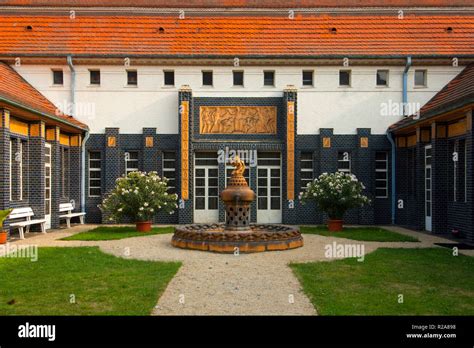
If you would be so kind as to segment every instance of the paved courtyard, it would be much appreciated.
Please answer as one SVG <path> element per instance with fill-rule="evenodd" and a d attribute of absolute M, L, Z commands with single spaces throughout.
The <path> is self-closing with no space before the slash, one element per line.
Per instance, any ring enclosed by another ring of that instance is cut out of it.
<path fill-rule="evenodd" d="M 67 230 L 55 230 L 46 234 L 30 233 L 25 240 L 18 240 L 11 243 L 17 245 L 30 245 L 64 247 L 97 246 L 104 252 L 125 258 L 162 261 L 180 261 L 184 264 L 169 284 L 153 311 L 152 315 L 317 315 L 313 306 L 302 291 L 299 283 L 288 266 L 289 262 L 329 261 L 324 255 L 326 245 L 335 242 L 339 244 L 364 244 L 366 254 L 380 247 L 391 248 L 420 248 L 433 247 L 433 243 L 452 242 L 446 239 L 395 227 L 385 227 L 397 232 L 417 237 L 421 243 L 405 242 L 364 242 L 345 239 L 304 234 L 305 247 L 287 251 L 235 255 L 176 249 L 170 245 L 171 234 L 154 235 L 109 241 L 60 241 L 61 238 L 96 227 L 95 225 L 79 225 Z M 474 250 L 460 252 L 474 257 Z"/>

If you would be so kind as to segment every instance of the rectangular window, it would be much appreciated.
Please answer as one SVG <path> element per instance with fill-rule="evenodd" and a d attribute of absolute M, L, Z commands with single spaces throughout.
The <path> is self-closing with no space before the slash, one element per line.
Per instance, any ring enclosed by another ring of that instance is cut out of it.
<path fill-rule="evenodd" d="M 127 73 L 127 85 L 132 86 L 137 86 L 138 82 L 137 70 L 128 70 Z"/>
<path fill-rule="evenodd" d="M 175 75 L 174 71 L 164 71 L 164 85 L 167 86 L 174 86 L 175 84 Z"/>
<path fill-rule="evenodd" d="M 101 197 L 101 152 L 89 152 L 89 197 Z"/>
<path fill-rule="evenodd" d="M 139 155 L 137 151 L 129 151 L 125 153 L 125 169 L 126 174 L 139 170 Z"/>
<path fill-rule="evenodd" d="M 414 85 L 417 87 L 426 87 L 427 85 L 427 71 L 425 70 L 415 70 Z"/>
<path fill-rule="evenodd" d="M 10 193 L 9 197 L 10 201 L 17 200 L 22 200 L 23 198 L 23 142 L 18 139 L 10 139 L 10 150 L 10 161 L 9 165 L 10 169 L 10 179 L 9 183 Z"/>
<path fill-rule="evenodd" d="M 202 82 L 203 86 L 213 86 L 213 72 L 211 71 L 202 71 Z"/>
<path fill-rule="evenodd" d="M 453 200 L 456 202 L 467 202 L 467 184 L 466 186 L 467 177 L 466 144 L 465 140 L 458 140 L 454 143 L 453 166 L 454 170 L 453 177 Z M 457 158 L 454 158 L 455 154 Z"/>
<path fill-rule="evenodd" d="M 340 70 L 339 73 L 339 86 L 350 86 L 351 84 L 351 71 L 349 70 Z"/>
<path fill-rule="evenodd" d="M 376 180 L 375 187 L 375 194 L 376 198 L 388 198 L 388 153 L 384 151 L 377 151 L 375 157 L 375 169 L 376 171 L 375 176 Z"/>
<path fill-rule="evenodd" d="M 302 152 L 300 155 L 300 188 L 302 192 L 306 189 L 307 185 L 313 181 L 313 154 L 310 152 Z"/>
<path fill-rule="evenodd" d="M 69 194 L 69 182 L 68 178 L 69 174 L 69 154 L 68 149 L 64 148 L 61 148 L 61 195 L 63 198 L 67 198 Z"/>
<path fill-rule="evenodd" d="M 100 70 L 90 70 L 90 84 L 93 85 L 100 85 L 101 81 L 100 74 Z"/>
<path fill-rule="evenodd" d="M 163 152 L 162 167 L 162 176 L 168 179 L 168 192 L 171 193 L 176 193 L 176 153 L 174 152 Z"/>
<path fill-rule="evenodd" d="M 244 72 L 242 71 L 233 71 L 233 85 L 236 86 L 243 86 L 244 84 Z"/>
<path fill-rule="evenodd" d="M 53 70 L 53 84 L 56 85 L 63 85 L 64 81 L 63 80 L 63 71 L 61 70 Z"/>
<path fill-rule="evenodd" d="M 387 70 L 377 70 L 376 77 L 376 85 L 379 86 L 388 86 L 388 81 L 389 71 Z"/>
<path fill-rule="evenodd" d="M 274 86 L 275 84 L 275 72 L 273 71 L 264 71 L 264 86 Z"/>
<path fill-rule="evenodd" d="M 346 152 L 338 152 L 338 171 L 341 172 L 350 173 L 351 171 L 351 160 L 350 156 L 351 156 L 350 152 L 344 151 Z"/>
<path fill-rule="evenodd" d="M 303 86 L 313 86 L 313 77 L 314 73 L 313 70 L 304 70 L 302 73 Z"/>

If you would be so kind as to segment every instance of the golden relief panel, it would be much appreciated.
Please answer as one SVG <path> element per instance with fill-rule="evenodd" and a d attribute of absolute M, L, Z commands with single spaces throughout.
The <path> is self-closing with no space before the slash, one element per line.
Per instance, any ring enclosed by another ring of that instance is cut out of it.
<path fill-rule="evenodd" d="M 200 106 L 200 134 L 276 134 L 277 130 L 277 108 L 274 106 Z"/>

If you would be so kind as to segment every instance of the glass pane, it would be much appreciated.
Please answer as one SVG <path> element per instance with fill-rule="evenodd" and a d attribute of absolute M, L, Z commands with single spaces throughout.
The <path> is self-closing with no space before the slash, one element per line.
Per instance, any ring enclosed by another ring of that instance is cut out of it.
<path fill-rule="evenodd" d="M 209 188 L 208 191 L 208 195 L 211 196 L 218 196 L 218 189 L 216 188 Z"/>
<path fill-rule="evenodd" d="M 205 188 L 201 187 L 197 188 L 195 190 L 195 195 L 198 196 L 205 196 Z"/>
<path fill-rule="evenodd" d="M 198 177 L 205 177 L 205 169 L 196 169 L 195 172 L 195 176 Z"/>
<path fill-rule="evenodd" d="M 195 209 L 200 210 L 204 210 L 205 208 L 205 198 L 203 197 L 195 197 Z"/>
<path fill-rule="evenodd" d="M 99 171 L 91 171 L 90 174 L 90 178 L 101 178 L 101 172 Z"/>
<path fill-rule="evenodd" d="M 90 152 L 89 155 L 91 160 L 95 159 L 100 160 L 101 158 L 101 153 L 99 152 Z"/>
<path fill-rule="evenodd" d="M 196 178 L 195 180 L 195 184 L 197 187 L 200 186 L 205 186 L 205 179 L 203 178 Z"/>
<path fill-rule="evenodd" d="M 430 202 L 426 202 L 426 216 L 429 217 L 431 216 L 431 204 Z"/>
<path fill-rule="evenodd" d="M 258 200 L 258 209 L 264 210 L 268 208 L 267 207 L 268 201 L 266 197 L 259 197 Z"/>
<path fill-rule="evenodd" d="M 280 208 L 280 197 L 272 197 L 271 200 L 271 209 L 274 210 L 279 210 Z"/>
<path fill-rule="evenodd" d="M 386 179 L 387 177 L 387 172 L 376 172 L 376 179 Z"/>
<path fill-rule="evenodd" d="M 271 196 L 280 196 L 280 188 L 271 188 Z"/>
<path fill-rule="evenodd" d="M 208 200 L 208 209 L 209 209 L 213 210 L 218 209 L 218 198 L 216 197 L 209 197 Z"/>
<path fill-rule="evenodd" d="M 280 176 L 280 169 L 271 169 L 271 177 L 274 177 L 279 178 Z"/>
<path fill-rule="evenodd" d="M 209 169 L 208 172 L 209 177 L 218 177 L 218 169 Z"/>
<path fill-rule="evenodd" d="M 339 85 L 344 86 L 349 86 L 350 84 L 350 71 L 340 71 L 339 74 Z"/>
<path fill-rule="evenodd" d="M 258 186 L 263 187 L 267 186 L 267 179 L 265 178 L 259 178 L 258 181 Z"/>
<path fill-rule="evenodd" d="M 101 181 L 99 180 L 90 180 L 90 186 L 95 187 L 100 187 L 101 185 Z"/>
<path fill-rule="evenodd" d="M 50 212 L 51 211 L 50 208 L 50 201 L 45 201 L 45 212 L 48 216 Z"/>
<path fill-rule="evenodd" d="M 280 186 L 280 179 L 278 178 L 272 178 L 271 181 L 271 186 L 275 186 L 273 187 L 278 186 L 276 187 Z"/>
<path fill-rule="evenodd" d="M 387 195 L 387 190 L 385 189 L 376 189 L 376 196 L 379 197 L 386 197 Z"/>
<path fill-rule="evenodd" d="M 101 194 L 101 189 L 99 188 L 90 188 L 90 195 L 93 196 L 100 196 Z"/>
<path fill-rule="evenodd" d="M 266 196 L 267 194 L 267 188 L 265 187 L 259 187 L 258 190 L 258 196 Z"/>
<path fill-rule="evenodd" d="M 216 186 L 217 188 L 218 184 L 218 179 L 216 178 L 208 178 L 208 185 L 211 186 Z"/>

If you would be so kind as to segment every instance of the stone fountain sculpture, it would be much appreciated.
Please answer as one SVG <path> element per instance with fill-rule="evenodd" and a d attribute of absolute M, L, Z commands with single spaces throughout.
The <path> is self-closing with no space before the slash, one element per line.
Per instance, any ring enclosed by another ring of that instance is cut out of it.
<path fill-rule="evenodd" d="M 228 253 L 245 253 L 293 249 L 303 246 L 303 239 L 298 229 L 291 226 L 271 224 L 250 224 L 250 207 L 256 196 L 255 192 L 250 189 L 243 175 L 245 168 L 244 162 L 237 156 L 230 163 L 234 168 L 227 187 L 221 192 L 220 196 L 225 205 L 226 215 L 226 222 L 213 224 L 197 224 L 178 226 L 172 238 L 172 245 L 179 248 Z"/>

